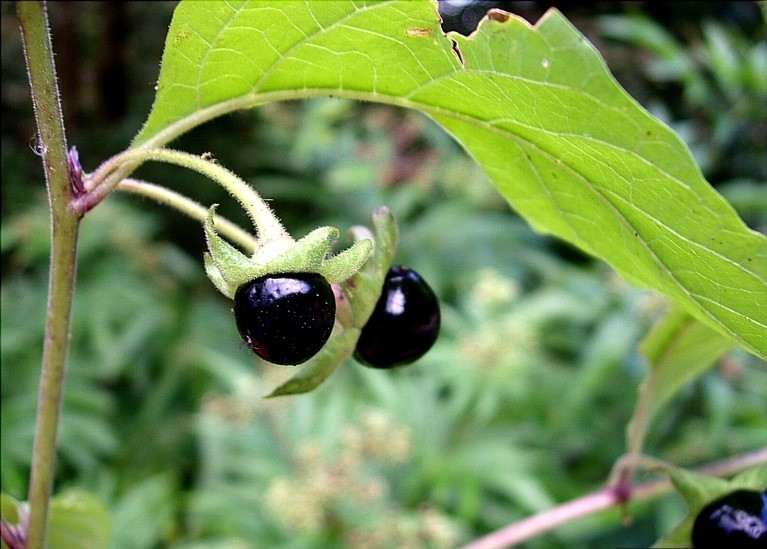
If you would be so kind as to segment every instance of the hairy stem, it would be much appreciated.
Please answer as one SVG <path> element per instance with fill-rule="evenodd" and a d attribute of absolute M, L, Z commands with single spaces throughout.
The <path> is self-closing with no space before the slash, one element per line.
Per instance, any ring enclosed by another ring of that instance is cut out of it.
<path fill-rule="evenodd" d="M 162 186 L 147 182 L 128 178 L 121 181 L 117 186 L 118 190 L 147 197 L 160 203 L 171 207 L 202 223 L 206 220 L 209 210 L 197 202 L 181 194 Z M 256 239 L 250 234 L 224 217 L 217 215 L 214 218 L 215 227 L 221 234 L 240 246 L 248 253 L 252 253 L 256 248 L 257 244 Z"/>
<path fill-rule="evenodd" d="M 626 503 L 624 497 L 609 485 L 600 490 L 573 500 L 512 524 L 488 535 L 477 539 L 467 545 L 462 549 L 500 549 L 514 546 L 566 523 Z M 701 467 L 695 471 L 715 476 L 728 476 L 749 468 L 767 463 L 767 447 Z M 638 501 L 651 499 L 671 491 L 672 487 L 671 481 L 666 478 L 637 485 L 631 491 L 631 500 Z M 650 463 L 653 467 L 661 463 L 650 459 Z"/>
<path fill-rule="evenodd" d="M 282 238 L 291 239 L 289 235 L 273 212 L 259 194 L 235 174 L 212 161 L 192 154 L 170 149 L 139 149 L 125 151 L 111 158 L 99 167 L 86 181 L 86 188 L 91 189 L 85 194 L 72 200 L 72 208 L 82 213 L 86 212 L 115 189 L 119 182 L 112 177 L 113 172 L 119 171 L 126 166 L 136 166 L 147 161 L 158 161 L 182 166 L 202 174 L 217 182 L 244 207 L 252 219 L 258 231 L 258 244 Z"/>
<path fill-rule="evenodd" d="M 47 316 L 29 492 L 29 523 L 27 549 L 42 549 L 45 545 L 49 505 L 52 490 L 55 466 L 57 436 L 69 339 L 70 321 L 76 269 L 77 240 L 80 216 L 68 207 L 72 194 L 68 171 L 67 148 L 53 58 L 46 7 L 43 2 L 18 2 L 17 7 L 38 133 L 38 148 L 43 160 L 51 215 L 51 254 Z"/>

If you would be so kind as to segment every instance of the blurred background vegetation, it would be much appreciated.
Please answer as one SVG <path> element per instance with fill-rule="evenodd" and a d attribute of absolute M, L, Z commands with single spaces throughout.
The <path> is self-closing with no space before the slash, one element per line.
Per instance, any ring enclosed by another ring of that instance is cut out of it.
<path fill-rule="evenodd" d="M 663 297 L 627 285 L 604 266 L 565 244 L 533 233 L 496 193 L 486 177 L 445 133 L 421 114 L 337 99 L 271 105 L 218 119 L 177 140 L 172 146 L 194 153 L 208 152 L 267 196 L 291 232 L 299 237 L 318 224 L 368 224 L 373 208 L 387 203 L 397 215 L 402 233 L 397 262 L 411 265 L 429 281 L 442 300 L 444 330 L 434 349 L 414 366 L 391 372 L 372 371 L 350 362 L 310 395 L 269 400 L 261 397 L 293 370 L 261 363 L 240 344 L 228 303 L 205 278 L 202 267 L 203 235 L 200 224 L 137 197 L 114 195 L 87 216 L 82 227 L 71 352 L 55 488 L 81 487 L 95 492 L 111 511 L 115 548 L 199 548 L 452 547 L 548 507 L 599 488 L 624 448 L 624 432 L 645 367 L 635 347 L 665 306 Z M 619 81 L 642 104 L 678 131 L 691 147 L 709 181 L 731 201 L 751 228 L 766 231 L 767 55 L 764 14 L 756 2 L 583 2 L 559 7 L 600 50 Z M 13 4 L 2 2 L 2 421 L 0 459 L 3 492 L 26 499 L 45 311 L 49 235 L 43 178 Z M 173 2 L 56 2 L 49 6 L 68 135 L 87 171 L 126 146 L 148 114 Z M 741 352 L 733 352 L 669 403 L 652 426 L 645 451 L 686 467 L 765 445 L 767 365 Z M 684 502 L 672 495 L 649 503 L 631 505 L 632 525 L 622 525 L 618 509 L 585 519 L 529 542 L 527 548 L 647 546 L 684 516 Z M 135 175 L 178 189 L 248 227 L 243 214 L 218 187 L 191 172 L 152 164 Z M 505 8 L 535 22 L 547 7 L 535 2 L 441 2 L 445 28 L 468 34 L 488 7 Z"/>

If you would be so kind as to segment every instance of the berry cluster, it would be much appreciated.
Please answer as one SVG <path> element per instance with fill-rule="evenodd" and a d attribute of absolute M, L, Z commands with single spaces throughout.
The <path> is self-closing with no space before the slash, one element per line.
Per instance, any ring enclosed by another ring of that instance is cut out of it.
<path fill-rule="evenodd" d="M 304 362 L 316 354 L 324 346 L 331 334 L 335 320 L 336 306 L 333 291 L 327 280 L 319 273 L 305 272 L 263 275 L 237 288 L 234 297 L 234 312 L 237 327 L 242 338 L 259 357 L 276 364 L 295 365 Z M 380 297 L 373 312 L 362 330 L 354 355 L 362 364 L 376 368 L 391 368 L 411 363 L 425 354 L 436 341 L 440 325 L 440 310 L 435 294 L 419 274 L 405 266 L 393 266 L 387 273 Z"/>

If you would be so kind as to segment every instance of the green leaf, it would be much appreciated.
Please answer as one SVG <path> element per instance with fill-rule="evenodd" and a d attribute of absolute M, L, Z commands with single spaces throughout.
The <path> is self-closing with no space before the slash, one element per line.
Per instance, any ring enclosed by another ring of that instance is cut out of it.
<path fill-rule="evenodd" d="M 647 335 L 640 345 L 640 350 L 648 361 L 649 369 L 639 390 L 638 402 L 627 428 L 628 446 L 632 451 L 639 452 L 648 425 L 661 406 L 683 386 L 694 379 L 711 366 L 728 350 L 734 345 L 732 339 L 700 322 L 682 310 L 672 307 Z"/>
<path fill-rule="evenodd" d="M 655 411 L 681 387 L 715 363 L 717 359 L 733 346 L 732 340 L 701 323 L 687 313 L 676 308 L 671 308 L 664 317 L 647 335 L 640 345 L 640 350 L 651 366 L 647 383 L 653 386 L 653 407 Z"/>
<path fill-rule="evenodd" d="M 635 102 L 615 81 L 595 48 L 556 10 L 550 10 L 534 27 L 518 17 L 494 9 L 471 36 L 443 35 L 433 0 L 394 0 L 378 2 L 180 2 L 168 32 L 155 105 L 133 146 L 160 146 L 192 127 L 225 113 L 273 101 L 330 95 L 391 104 L 421 110 L 442 124 L 476 159 L 513 207 L 540 232 L 550 233 L 607 262 L 629 282 L 663 292 L 691 315 L 759 356 L 767 357 L 767 238 L 748 229 L 734 210 L 703 178 L 691 154 L 679 137 Z"/>
<path fill-rule="evenodd" d="M 761 465 L 744 471 L 735 476 L 730 482 L 731 486 L 735 489 L 740 488 L 762 491 L 767 490 L 767 465 Z"/>
<path fill-rule="evenodd" d="M 129 547 L 139 549 L 147 549 L 168 545 L 166 537 L 173 531 L 179 511 L 179 490 L 176 479 L 169 473 L 158 473 L 138 481 L 133 482 L 117 503 L 112 508 L 114 524 L 113 547 Z"/>
<path fill-rule="evenodd" d="M 20 521 L 20 516 L 18 506 L 19 502 L 7 494 L 0 494 L 0 515 L 8 524 L 18 524 Z"/>
<path fill-rule="evenodd" d="M 108 547 L 110 538 L 110 520 L 107 510 L 93 494 L 79 489 L 72 489 L 58 495 L 52 499 L 50 513 L 49 539 L 48 548 L 53 549 L 99 549 Z"/>
<path fill-rule="evenodd" d="M 50 506 L 50 519 L 47 548 L 52 549 L 105 549 L 110 543 L 110 520 L 107 510 L 93 494 L 80 489 L 70 489 L 53 497 Z M 3 493 L 0 497 L 0 508 L 3 522 L 12 525 L 19 524 L 21 515 L 28 515 L 27 503 L 18 501 Z"/>
<path fill-rule="evenodd" d="M 4 493 L 0 495 L 0 519 L 3 528 L 14 541 L 22 541 L 24 534 L 24 526 L 22 526 L 22 516 L 26 516 L 26 521 L 28 524 L 28 504 L 19 502 L 14 498 Z M 0 541 L 1 549 L 9 549 L 4 539 Z"/>

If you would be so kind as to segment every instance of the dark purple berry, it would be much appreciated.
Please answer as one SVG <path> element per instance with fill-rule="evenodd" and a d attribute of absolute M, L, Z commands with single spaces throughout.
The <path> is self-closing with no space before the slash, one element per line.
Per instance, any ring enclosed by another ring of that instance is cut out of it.
<path fill-rule="evenodd" d="M 706 505 L 697 516 L 694 522 L 692 532 L 692 541 L 694 549 L 699 549 L 735 547 L 743 549 L 767 547 L 767 493 L 741 489 L 730 493 Z"/>
<path fill-rule="evenodd" d="M 437 338 L 440 326 L 440 311 L 438 301 L 433 291 L 418 273 L 405 266 L 392 266 L 387 274 L 382 289 L 381 295 L 372 314 L 363 328 L 354 353 L 355 359 L 367 366 L 378 368 L 391 368 L 411 363 L 423 356 L 432 346 Z"/>
<path fill-rule="evenodd" d="M 332 288 L 325 278 L 317 273 L 266 274 L 239 287 L 234 295 L 234 311 L 237 327 L 243 339 L 259 357 L 276 364 L 295 365 L 304 362 L 313 356 L 324 346 L 330 335 L 334 324 L 336 307 Z"/>

